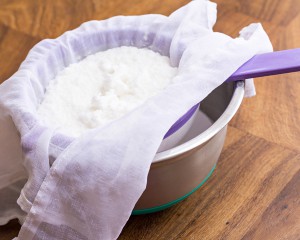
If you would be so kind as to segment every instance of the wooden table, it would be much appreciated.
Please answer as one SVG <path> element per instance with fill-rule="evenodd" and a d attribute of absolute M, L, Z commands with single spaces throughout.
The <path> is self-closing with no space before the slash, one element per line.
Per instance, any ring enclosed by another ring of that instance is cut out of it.
<path fill-rule="evenodd" d="M 131 217 L 119 239 L 252 239 L 300 239 L 300 73 L 262 78 L 256 81 L 257 97 L 245 99 L 242 106 L 230 124 L 227 140 L 217 167 L 209 181 L 199 190 L 183 202 L 165 211 L 149 215 Z M 76 27 L 85 21 L 92 19 L 103 19 L 120 14 L 124 15 L 154 13 L 169 14 L 189 1 L 185 0 L 178 1 L 172 0 L 134 0 L 130 1 L 78 0 L 0 0 L 0 83 L 14 73 L 32 46 L 42 39 L 57 37 L 65 31 Z M 223 32 L 232 36 L 237 36 L 240 29 L 252 22 L 261 22 L 269 35 L 276 50 L 300 47 L 300 0 L 217 0 L 219 12 L 215 30 Z M 15 220 L 0 228 L 0 239 L 10 239 L 17 235 L 20 227 Z"/>

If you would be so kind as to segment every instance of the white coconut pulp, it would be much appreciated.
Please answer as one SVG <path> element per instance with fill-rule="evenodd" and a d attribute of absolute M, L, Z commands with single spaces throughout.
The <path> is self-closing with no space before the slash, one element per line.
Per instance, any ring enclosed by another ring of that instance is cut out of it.
<path fill-rule="evenodd" d="M 94 54 L 87 57 L 78 63 L 72 64 L 60 72 L 50 83 L 46 90 L 45 96 L 42 102 L 38 108 L 38 113 L 46 125 L 57 127 L 64 133 L 74 137 L 81 135 L 86 130 L 102 126 L 116 119 L 121 117 L 141 104 L 147 99 L 156 94 L 168 85 L 177 73 L 177 69 L 170 66 L 169 58 L 161 55 L 150 50 L 123 46 Z"/>

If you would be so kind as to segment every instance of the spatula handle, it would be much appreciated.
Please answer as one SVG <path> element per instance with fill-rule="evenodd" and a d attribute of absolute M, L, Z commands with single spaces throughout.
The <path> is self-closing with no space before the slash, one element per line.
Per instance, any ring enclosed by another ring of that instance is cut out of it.
<path fill-rule="evenodd" d="M 300 71 L 300 48 L 296 48 L 298 49 L 293 49 L 261 54 L 256 55 L 244 64 L 234 73 L 229 77 L 227 81 L 235 81 L 265 76 L 274 75 L 293 72 Z"/>

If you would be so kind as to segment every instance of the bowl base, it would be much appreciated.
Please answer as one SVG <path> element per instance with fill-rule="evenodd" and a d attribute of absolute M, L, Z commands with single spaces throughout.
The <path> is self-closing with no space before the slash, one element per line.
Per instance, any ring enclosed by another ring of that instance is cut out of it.
<path fill-rule="evenodd" d="M 171 207 L 172 206 L 184 200 L 185 199 L 197 190 L 207 181 L 214 171 L 216 166 L 216 164 L 215 164 L 203 181 L 195 188 L 191 191 L 183 196 L 177 199 L 162 205 L 150 208 L 133 210 L 132 215 L 140 215 L 153 213 L 161 211 Z"/>

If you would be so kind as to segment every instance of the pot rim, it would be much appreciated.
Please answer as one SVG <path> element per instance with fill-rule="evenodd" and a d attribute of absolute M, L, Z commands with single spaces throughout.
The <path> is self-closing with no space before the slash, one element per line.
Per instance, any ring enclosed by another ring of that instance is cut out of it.
<path fill-rule="evenodd" d="M 170 149 L 156 154 L 152 164 L 158 163 L 164 161 L 169 160 L 182 154 L 193 149 L 202 144 L 206 142 L 210 139 L 226 126 L 233 117 L 239 108 L 241 104 L 244 97 L 245 89 L 244 90 L 245 85 L 245 81 L 239 81 L 235 83 L 235 88 L 231 99 L 227 107 L 220 117 L 207 129 L 199 135 L 192 139 L 182 144 Z"/>

